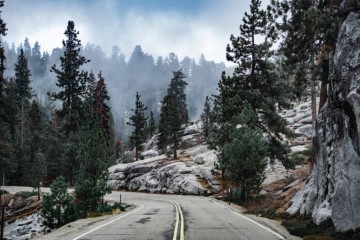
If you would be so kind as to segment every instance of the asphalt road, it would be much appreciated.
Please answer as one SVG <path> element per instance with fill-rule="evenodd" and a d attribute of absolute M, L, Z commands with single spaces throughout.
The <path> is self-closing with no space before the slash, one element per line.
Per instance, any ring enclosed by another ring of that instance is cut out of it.
<path fill-rule="evenodd" d="M 273 230 L 258 223 L 236 211 L 231 210 L 225 205 L 207 197 L 175 195 L 166 195 L 128 192 L 114 192 L 106 196 L 106 200 L 119 201 L 121 193 L 122 201 L 137 205 L 134 209 L 125 213 L 107 218 L 90 224 L 84 224 L 80 227 L 71 229 L 60 230 L 57 235 L 46 237 L 46 235 L 40 239 L 82 240 L 118 240 L 122 239 L 141 240 L 180 239 L 178 240 L 188 239 L 198 240 L 202 239 L 211 240 L 230 240 L 241 239 L 248 240 L 252 239 L 257 240 L 266 240 L 285 239 Z M 8 187 L 7 190 L 11 192 L 18 191 L 20 189 Z M 44 192 L 49 190 L 44 188 Z"/>

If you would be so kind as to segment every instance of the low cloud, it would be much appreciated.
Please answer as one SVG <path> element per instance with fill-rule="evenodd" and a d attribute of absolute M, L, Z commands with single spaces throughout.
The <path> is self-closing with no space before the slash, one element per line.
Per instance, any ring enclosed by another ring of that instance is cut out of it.
<path fill-rule="evenodd" d="M 98 44 L 109 56 L 112 46 L 118 45 L 128 59 L 136 44 L 140 44 L 144 50 L 154 56 L 165 56 L 170 52 L 175 52 L 181 58 L 187 56 L 197 58 L 204 52 L 206 59 L 225 62 L 225 49 L 231 34 L 239 34 L 238 28 L 244 13 L 249 8 L 250 0 L 242 1 L 235 0 L 209 1 L 196 11 L 178 11 L 173 9 L 165 11 L 155 8 L 147 9 L 137 6 L 121 9 L 115 0 L 93 1 L 72 1 L 68 0 L 60 1 L 49 0 L 45 1 L 36 0 L 32 1 L 24 0 L 6 0 L 2 15 L 9 30 L 4 40 L 17 46 L 28 37 L 32 46 L 38 40 L 43 50 L 50 51 L 56 47 L 61 47 L 68 20 L 73 20 L 77 29 L 80 33 L 79 37 L 84 45 L 88 42 Z"/>

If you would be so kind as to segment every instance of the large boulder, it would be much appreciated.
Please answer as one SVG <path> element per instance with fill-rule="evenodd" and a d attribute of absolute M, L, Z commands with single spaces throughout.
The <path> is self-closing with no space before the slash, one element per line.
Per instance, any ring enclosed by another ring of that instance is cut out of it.
<path fill-rule="evenodd" d="M 315 164 L 311 175 L 304 189 L 296 194 L 292 205 L 287 211 L 292 214 L 312 214 L 314 222 L 318 224 L 331 218 L 337 231 L 343 232 L 360 228 L 360 140 L 359 136 L 360 130 L 360 34 L 360 20 L 359 1 L 351 0 L 341 2 L 344 13 L 348 13 L 340 28 L 335 50 L 330 61 L 330 77 L 328 87 L 328 100 L 320 112 L 317 121 L 314 146 L 315 151 Z"/>

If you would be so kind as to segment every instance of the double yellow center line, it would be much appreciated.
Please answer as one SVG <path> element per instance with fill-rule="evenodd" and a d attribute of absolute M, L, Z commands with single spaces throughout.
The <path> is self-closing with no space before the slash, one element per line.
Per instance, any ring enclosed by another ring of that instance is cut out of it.
<path fill-rule="evenodd" d="M 176 222 L 174 231 L 173 240 L 177 240 L 178 234 L 179 216 L 180 214 L 180 240 L 184 240 L 184 220 L 181 208 L 179 204 L 175 202 L 171 202 L 174 204 L 176 211 Z"/>

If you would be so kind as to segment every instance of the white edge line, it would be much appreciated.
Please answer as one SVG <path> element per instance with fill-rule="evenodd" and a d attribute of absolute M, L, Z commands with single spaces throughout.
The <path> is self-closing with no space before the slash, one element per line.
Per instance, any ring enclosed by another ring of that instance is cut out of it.
<path fill-rule="evenodd" d="M 141 207 L 133 211 L 120 216 L 117 218 L 99 226 L 79 236 L 71 240 L 77 240 L 97 230 L 105 226 L 110 224 L 123 218 L 127 216 L 137 212 L 144 208 L 144 205 L 140 204 L 141 206 Z"/>
<path fill-rule="evenodd" d="M 234 213 L 239 216 L 253 223 L 270 232 L 281 239 L 285 240 L 285 238 L 281 235 L 277 233 L 269 228 L 257 222 L 252 219 L 241 214 L 234 211 L 219 203 L 213 200 L 210 200 L 213 202 Z"/>

